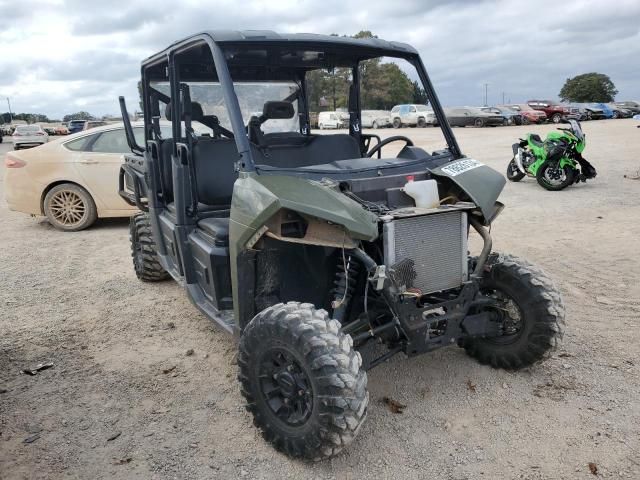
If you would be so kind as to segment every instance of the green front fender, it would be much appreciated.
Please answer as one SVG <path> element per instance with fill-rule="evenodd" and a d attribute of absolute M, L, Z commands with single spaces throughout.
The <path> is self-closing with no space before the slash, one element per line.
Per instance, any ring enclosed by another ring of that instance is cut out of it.
<path fill-rule="evenodd" d="M 239 288 L 248 288 L 238 283 L 238 258 L 247 248 L 247 243 L 260 228 L 281 209 L 287 209 L 342 226 L 345 232 L 351 239 L 371 241 L 378 237 L 378 219 L 376 215 L 362 208 L 360 204 L 350 199 L 340 192 L 319 182 L 297 177 L 278 175 L 260 175 L 253 173 L 241 173 L 234 186 L 230 217 L 229 242 L 230 250 L 231 277 L 236 325 L 241 317 L 239 309 Z"/>

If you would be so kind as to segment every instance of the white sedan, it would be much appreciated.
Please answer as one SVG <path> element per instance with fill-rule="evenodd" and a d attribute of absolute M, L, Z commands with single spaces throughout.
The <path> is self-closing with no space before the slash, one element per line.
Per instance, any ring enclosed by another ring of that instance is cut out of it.
<path fill-rule="evenodd" d="M 35 146 L 42 145 L 48 142 L 49 137 L 45 130 L 39 125 L 34 124 L 30 125 L 18 125 L 15 129 L 12 136 L 12 141 L 15 151 L 26 146 Z"/>
<path fill-rule="evenodd" d="M 123 217 L 132 215 L 137 209 L 125 203 L 118 194 L 118 176 L 124 153 L 129 153 L 129 149 L 122 124 L 115 124 L 85 131 L 49 142 L 42 146 L 26 150 L 7 152 L 5 159 L 5 199 L 10 209 L 33 215 L 45 215 L 53 226 L 63 231 L 78 231 L 91 226 L 98 217 Z M 144 145 L 144 132 L 142 126 L 135 126 L 134 130 L 138 144 Z"/>

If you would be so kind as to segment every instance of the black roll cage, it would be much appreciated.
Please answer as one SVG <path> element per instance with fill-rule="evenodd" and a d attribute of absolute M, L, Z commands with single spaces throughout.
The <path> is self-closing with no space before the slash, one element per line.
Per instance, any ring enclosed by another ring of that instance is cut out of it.
<path fill-rule="evenodd" d="M 317 36 L 302 34 L 285 37 L 269 32 L 248 39 L 245 32 L 202 32 L 175 43 L 163 51 L 145 60 L 141 68 L 144 107 L 145 139 L 147 143 L 153 139 L 154 123 L 158 120 L 157 107 L 152 105 L 152 96 L 156 102 L 158 91 L 151 89 L 150 82 L 154 80 L 170 80 L 171 90 L 170 100 L 174 120 L 183 118 L 185 114 L 180 88 L 180 81 L 211 79 L 212 74 L 219 82 L 231 125 L 234 139 L 239 154 L 238 169 L 242 171 L 255 171 L 255 165 L 228 62 L 223 49 L 235 48 L 248 51 L 252 48 L 298 48 L 308 50 L 327 50 L 331 53 L 320 63 L 304 68 L 292 66 L 291 70 L 308 70 L 341 66 L 351 66 L 353 79 L 349 94 L 349 133 L 361 144 L 361 123 L 359 63 L 364 60 L 383 56 L 404 59 L 414 66 L 445 138 L 449 150 L 455 160 L 463 156 L 422 61 L 417 52 L 408 45 L 385 42 L 380 40 L 362 41 L 343 37 Z M 192 78 L 182 80 L 179 75 L 180 55 L 205 46 L 211 54 L 212 65 L 202 65 L 202 69 L 191 72 Z M 310 125 L 305 83 L 301 81 L 300 114 L 300 129 L 303 134 L 308 134 Z M 247 65 L 249 74 L 257 72 L 266 73 L 267 66 L 274 74 L 292 72 L 285 65 L 267 65 Z M 172 121 L 173 139 L 183 138 L 181 121 Z M 175 140 L 173 154 L 187 163 L 188 157 L 181 157 L 180 144 Z M 337 65 L 331 61 L 344 63 Z M 247 79 L 255 81 L 255 77 Z"/>

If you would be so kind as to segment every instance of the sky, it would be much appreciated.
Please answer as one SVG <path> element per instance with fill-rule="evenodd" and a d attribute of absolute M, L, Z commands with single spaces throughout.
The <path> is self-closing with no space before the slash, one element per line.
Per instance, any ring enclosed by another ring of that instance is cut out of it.
<path fill-rule="evenodd" d="M 10 98 L 13 112 L 43 113 L 54 119 L 83 109 L 97 115 L 118 114 L 117 96 L 125 95 L 131 108 L 137 105 L 137 85 L 140 61 L 179 39 L 202 30 L 221 29 L 253 29 L 295 32 L 354 34 L 361 30 L 369 30 L 383 39 L 410 43 L 419 51 L 443 105 L 478 105 L 483 103 L 484 83 L 488 83 L 488 104 L 502 103 L 502 99 L 516 103 L 532 98 L 556 98 L 565 80 L 578 74 L 596 71 L 609 75 L 620 92 L 616 98 L 620 100 L 640 100 L 640 0 L 539 0 L 535 1 L 499 0 L 349 0 L 273 0 L 149 1 L 125 0 L 94 1 L 80 0 L 0 0 L 0 112 L 7 110 L 6 97 Z"/>

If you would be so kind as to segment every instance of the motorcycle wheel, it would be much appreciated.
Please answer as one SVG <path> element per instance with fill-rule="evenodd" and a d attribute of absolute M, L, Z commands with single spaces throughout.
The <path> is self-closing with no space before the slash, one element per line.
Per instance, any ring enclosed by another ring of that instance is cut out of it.
<path fill-rule="evenodd" d="M 526 175 L 520 171 L 514 159 L 512 159 L 509 163 L 507 168 L 506 175 L 508 179 L 513 182 L 519 182 Z"/>
<path fill-rule="evenodd" d="M 537 181 L 544 189 L 551 191 L 559 191 L 574 183 L 575 181 L 576 170 L 569 166 L 560 167 L 560 166 L 556 164 L 544 163 L 539 169 L 536 176 Z"/>

